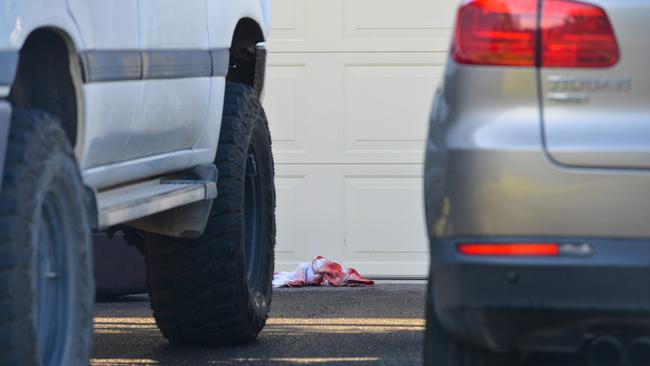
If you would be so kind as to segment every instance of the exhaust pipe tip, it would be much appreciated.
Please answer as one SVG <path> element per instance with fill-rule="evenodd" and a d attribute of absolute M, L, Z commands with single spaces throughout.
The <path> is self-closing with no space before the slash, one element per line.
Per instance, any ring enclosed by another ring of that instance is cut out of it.
<path fill-rule="evenodd" d="M 650 337 L 642 337 L 636 339 L 631 343 L 628 346 L 626 350 L 627 361 L 629 366 L 645 366 L 650 365 Z"/>
<path fill-rule="evenodd" d="M 616 338 L 612 336 L 600 336 L 592 341 L 589 346 L 587 352 L 587 357 L 590 366 L 618 366 L 622 365 L 624 352 L 622 343 Z"/>

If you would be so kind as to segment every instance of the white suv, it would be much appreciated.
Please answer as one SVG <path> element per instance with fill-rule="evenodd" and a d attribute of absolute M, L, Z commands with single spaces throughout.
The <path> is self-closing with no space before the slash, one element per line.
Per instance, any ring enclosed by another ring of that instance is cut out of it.
<path fill-rule="evenodd" d="M 265 36 L 269 26 L 269 0 L 53 0 L 0 0 L 0 295 L 0 365 L 87 365 L 91 343 L 94 294 L 91 241 L 91 230 L 121 230 L 145 255 L 151 304 L 161 332 L 173 343 L 225 344 L 251 341 L 264 326 L 270 304 L 275 236 L 275 201 L 273 160 L 266 117 L 260 104 L 266 61 Z"/>

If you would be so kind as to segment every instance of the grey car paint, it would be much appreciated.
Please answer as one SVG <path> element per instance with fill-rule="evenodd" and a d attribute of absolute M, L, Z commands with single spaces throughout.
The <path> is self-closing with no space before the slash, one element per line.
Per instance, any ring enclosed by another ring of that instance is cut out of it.
<path fill-rule="evenodd" d="M 650 167 L 650 74 L 644 66 L 650 58 L 647 37 L 649 33 L 650 3 L 643 1 L 600 0 L 592 2 L 605 8 L 616 32 L 621 52 L 620 63 L 608 69 L 550 69 L 458 65 L 449 59 L 443 84 L 434 103 L 426 154 L 425 189 L 429 234 L 433 237 L 465 235 L 488 236 L 542 235 L 547 236 L 591 236 L 633 238 L 650 238 L 650 170 L 637 168 Z M 548 100 L 553 76 L 573 78 L 599 78 L 610 83 L 597 90 L 578 90 L 588 96 L 585 102 Z M 626 78 L 630 78 L 631 87 L 625 86 Z M 583 165 L 587 167 L 573 167 L 567 165 Z"/>
<path fill-rule="evenodd" d="M 564 69 L 542 68 L 540 74 L 542 91 L 544 132 L 546 148 L 553 160 L 563 165 L 622 168 L 650 168 L 650 73 L 648 66 L 650 51 L 647 38 L 650 33 L 650 2 L 637 0 L 599 0 L 589 2 L 600 6 L 606 10 L 616 34 L 621 56 L 617 64 L 607 69 Z"/>
<path fill-rule="evenodd" d="M 458 65 L 449 60 L 443 86 L 434 103 L 427 146 L 425 170 L 425 199 L 429 232 L 431 237 L 468 236 L 590 236 L 630 238 L 650 238 L 650 171 L 639 169 L 613 169 L 566 167 L 552 160 L 543 146 L 542 112 L 538 92 L 538 71 L 533 68 L 513 68 Z"/>

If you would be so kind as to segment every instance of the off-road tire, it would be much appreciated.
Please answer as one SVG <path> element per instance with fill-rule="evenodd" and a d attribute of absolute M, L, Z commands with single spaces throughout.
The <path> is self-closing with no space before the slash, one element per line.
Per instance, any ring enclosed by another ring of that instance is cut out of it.
<path fill-rule="evenodd" d="M 43 112 L 32 110 L 14 110 L 12 117 L 0 198 L 0 365 L 88 365 L 91 349 L 94 290 L 90 229 L 85 192 L 71 146 L 59 122 L 53 117 Z M 51 352 L 40 352 L 47 347 Z"/>
<path fill-rule="evenodd" d="M 226 87 L 223 117 L 217 154 L 215 162 L 219 173 L 217 187 L 218 195 L 213 204 L 206 230 L 199 239 L 180 239 L 145 233 L 143 242 L 147 268 L 147 284 L 156 321 L 163 335 L 173 344 L 203 344 L 214 345 L 244 343 L 254 340 L 265 324 L 271 302 L 275 236 L 275 207 L 274 170 L 269 132 L 264 111 L 252 88 L 242 84 L 228 83 Z M 247 239 L 251 235 L 246 224 L 246 187 L 251 169 L 255 169 L 256 176 L 259 180 L 259 215 L 256 220 L 257 245 L 251 261 L 247 263 Z"/>
<path fill-rule="evenodd" d="M 428 283 L 425 313 L 426 311 L 426 323 L 424 353 L 424 366 L 515 366 L 519 364 L 515 355 L 503 355 L 462 342 L 451 337 L 443 328 L 438 320 L 435 309 L 435 300 L 433 294 L 433 280 L 430 274 Z"/>

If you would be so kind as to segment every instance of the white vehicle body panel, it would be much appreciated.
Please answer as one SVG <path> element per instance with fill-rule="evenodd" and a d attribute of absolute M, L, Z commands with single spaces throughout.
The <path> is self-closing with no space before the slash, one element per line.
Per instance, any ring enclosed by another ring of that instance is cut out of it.
<path fill-rule="evenodd" d="M 79 116 L 85 120 L 83 132 L 78 134 L 77 155 L 82 171 L 91 168 L 114 163 L 127 140 L 131 129 L 135 121 L 141 94 L 141 81 L 117 81 L 109 83 L 90 83 L 82 85 L 82 109 L 84 113 Z M 83 49 L 114 50 L 139 48 L 138 27 L 138 2 L 131 0 L 97 1 L 67 0 L 70 13 L 80 32 L 82 44 L 76 47 Z"/>
<path fill-rule="evenodd" d="M 125 161 L 145 156 L 152 156 L 172 152 L 188 152 L 186 166 L 191 162 L 191 150 L 198 140 L 207 122 L 207 111 L 211 84 L 209 77 L 191 77 L 184 78 L 144 80 L 141 99 L 135 123 L 132 128 L 127 142 L 118 157 L 118 161 Z M 140 50 L 207 50 L 208 46 L 205 10 L 205 0 L 183 0 L 181 7 L 178 0 L 138 0 L 139 12 Z M 215 148 L 218 141 L 213 141 Z"/>
<path fill-rule="evenodd" d="M 217 145 L 220 131 L 226 80 L 223 77 L 219 78 L 210 78 L 210 90 L 206 120 L 204 127 L 193 149 L 192 159 L 191 166 L 209 164 L 213 161 L 216 154 Z"/>
<path fill-rule="evenodd" d="M 80 41 L 77 49 L 139 49 L 138 26 L 138 0 L 128 0 L 96 1 L 78 0 L 66 0 L 69 12 L 76 27 L 80 32 Z"/>
<path fill-rule="evenodd" d="M 140 19 L 140 39 L 141 49 L 204 49 L 208 47 L 207 32 L 207 19 L 205 15 L 205 6 L 206 0 L 138 0 Z"/>
<path fill-rule="evenodd" d="M 217 149 L 225 85 L 225 75 L 210 74 L 200 77 L 139 78 L 82 83 L 80 65 L 75 62 L 78 105 L 78 133 L 76 153 L 85 183 L 96 190 L 152 176 L 212 163 Z M 265 34 L 269 28 L 270 0 L 231 1 L 221 0 L 19 0 L 2 0 L 0 8 L 0 51 L 19 51 L 30 33 L 39 28 L 56 28 L 68 37 L 71 51 L 78 53 L 114 51 L 151 52 L 164 50 L 177 51 L 229 50 L 236 26 L 242 18 L 255 20 Z M 0 90 L 0 98 L 6 97 L 9 90 Z"/>
<path fill-rule="evenodd" d="M 75 45 L 81 44 L 79 33 L 66 9 L 65 0 L 55 0 L 49 1 L 45 0 L 33 1 L 9 0 L 5 0 L 0 3 L 0 51 L 18 51 L 24 43 L 29 34 L 35 29 L 46 26 L 64 31 L 71 42 Z M 9 87 L 2 85 L 0 88 L 0 98 L 4 98 L 8 96 L 10 91 Z"/>
<path fill-rule="evenodd" d="M 80 167 L 84 173 L 88 169 L 114 163 L 126 141 L 136 117 L 137 108 L 139 104 L 141 92 L 140 82 L 128 81 L 84 84 L 82 88 L 84 97 L 83 109 L 86 121 L 83 136 L 78 140 L 77 155 L 79 159 Z"/>
<path fill-rule="evenodd" d="M 66 0 L 3 0 L 0 9 L 0 50 L 19 50 L 31 32 L 35 29 L 42 27 L 47 27 L 58 28 L 65 32 L 77 48 L 82 45 L 79 32 L 66 8 Z"/>

